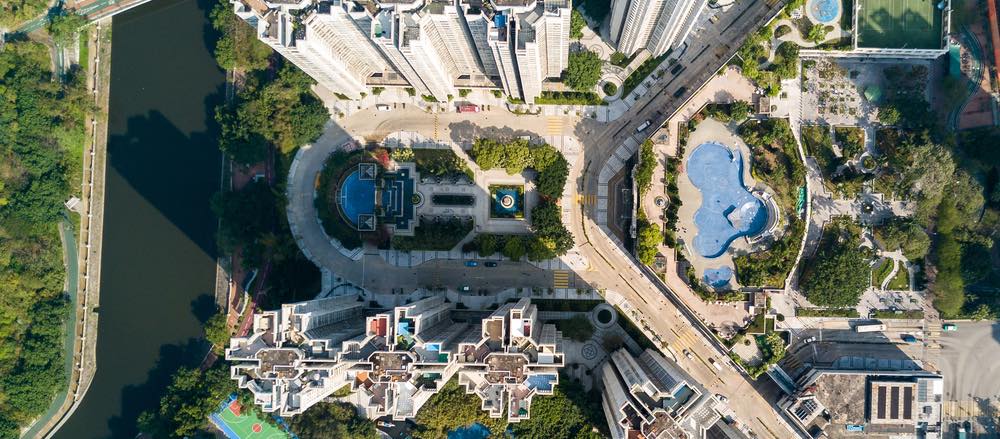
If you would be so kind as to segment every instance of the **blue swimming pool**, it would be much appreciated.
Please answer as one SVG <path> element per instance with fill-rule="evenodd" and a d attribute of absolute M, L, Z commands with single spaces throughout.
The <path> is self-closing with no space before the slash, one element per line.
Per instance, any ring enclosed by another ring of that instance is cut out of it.
<path fill-rule="evenodd" d="M 705 283 L 717 289 L 725 287 L 729 284 L 734 272 L 732 268 L 728 266 L 723 266 L 718 268 L 708 269 L 704 271 L 703 279 Z"/>
<path fill-rule="evenodd" d="M 724 254 L 732 241 L 742 236 L 753 235 L 760 232 L 766 223 L 767 217 L 766 209 L 761 201 L 752 195 L 745 187 L 742 180 L 743 168 L 743 160 L 741 154 L 719 143 L 710 142 L 699 145 L 691 154 L 687 162 L 687 175 L 690 181 L 702 194 L 701 205 L 695 214 L 694 223 L 698 230 L 693 243 L 696 252 L 705 258 L 714 258 Z"/>
<path fill-rule="evenodd" d="M 809 0 L 806 5 L 809 16 L 820 24 L 831 24 L 839 19 L 841 11 L 841 0 Z"/>
<path fill-rule="evenodd" d="M 478 423 L 475 423 L 470 425 L 458 428 L 447 433 L 447 439 L 487 439 L 490 435 L 490 431 L 488 427 Z"/>
<path fill-rule="evenodd" d="M 355 170 L 343 182 L 340 192 L 340 207 L 346 219 L 351 222 L 354 226 L 359 226 L 359 215 L 372 215 L 375 211 L 375 179 L 362 179 L 359 171 Z"/>

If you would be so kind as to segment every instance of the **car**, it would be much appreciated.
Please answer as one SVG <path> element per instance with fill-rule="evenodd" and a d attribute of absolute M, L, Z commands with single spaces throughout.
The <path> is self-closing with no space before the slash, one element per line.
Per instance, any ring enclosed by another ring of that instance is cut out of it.
<path fill-rule="evenodd" d="M 393 428 L 394 426 L 394 424 L 384 421 L 378 421 L 377 423 L 378 427 L 385 428 Z"/>
<path fill-rule="evenodd" d="M 486 267 L 497 267 L 498 265 L 498 263 L 497 262 L 489 261 L 487 262 L 485 262 L 484 265 Z"/>
<path fill-rule="evenodd" d="M 953 323 L 946 323 L 942 325 L 942 330 L 945 331 L 956 331 L 957 329 L 957 325 Z"/>
<path fill-rule="evenodd" d="M 471 290 L 471 288 L 469 286 L 465 285 L 459 287 L 459 291 L 464 292 L 470 292 Z"/>
<path fill-rule="evenodd" d="M 675 75 L 681 71 L 684 67 L 682 64 L 677 64 L 671 69 L 670 73 L 673 75 Z"/>
<path fill-rule="evenodd" d="M 382 112 L 386 112 L 391 111 L 391 107 L 389 105 L 385 104 L 377 104 L 375 109 Z"/>
<path fill-rule="evenodd" d="M 467 261 L 463 264 L 467 267 L 476 267 L 480 264 L 476 261 L 472 260 L 468 261 Z"/>
<path fill-rule="evenodd" d="M 682 351 L 685 356 L 689 359 L 693 359 L 693 356 L 690 351 L 689 351 L 685 349 L 685 350 Z"/>
<path fill-rule="evenodd" d="M 722 368 L 720 362 L 714 358 L 710 358 L 709 361 L 717 370 L 722 371 Z"/>
<path fill-rule="evenodd" d="M 718 22 L 719 21 L 719 17 L 718 15 L 714 15 L 709 19 L 710 23 L 714 24 Z"/>
<path fill-rule="evenodd" d="M 651 125 L 651 121 L 649 120 L 644 121 L 639 127 L 636 128 L 636 132 L 641 132 L 643 131 Z"/>
<path fill-rule="evenodd" d="M 805 343 L 811 343 L 816 341 L 816 337 L 810 337 L 806 339 L 805 338 Z"/>
<path fill-rule="evenodd" d="M 917 338 L 910 334 L 903 334 L 902 333 L 901 338 L 904 342 L 912 344 L 912 343 L 916 343 L 918 341 Z"/>
<path fill-rule="evenodd" d="M 716 395 L 715 395 L 720 402 L 725 403 L 729 400 L 728 399 L 726 396 L 717 393 Z"/>
<path fill-rule="evenodd" d="M 681 96 L 687 91 L 686 87 L 682 87 L 676 91 L 673 95 L 675 98 L 679 98 Z"/>

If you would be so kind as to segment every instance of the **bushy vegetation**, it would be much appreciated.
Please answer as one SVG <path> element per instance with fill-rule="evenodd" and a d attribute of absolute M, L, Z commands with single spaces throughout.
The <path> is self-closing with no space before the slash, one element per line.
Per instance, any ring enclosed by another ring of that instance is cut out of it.
<path fill-rule="evenodd" d="M 531 146 L 527 140 L 520 139 L 512 140 L 500 140 L 480 138 L 475 140 L 471 154 L 476 163 L 483 169 L 491 169 L 504 168 L 508 174 L 517 174 L 529 167 L 538 173 L 536 188 L 544 201 L 556 202 L 562 195 L 569 169 L 569 165 L 560 152 L 550 145 L 546 144 Z"/>
<path fill-rule="evenodd" d="M 71 194 L 78 193 L 83 151 L 85 113 L 90 107 L 81 72 L 72 69 L 63 82 L 53 82 L 48 51 L 45 45 L 26 41 L 8 41 L 0 51 L 0 115 L 0 261 L 0 374 L 0 437 L 18 437 L 22 427 L 44 412 L 58 392 L 66 387 L 64 323 L 71 310 L 64 292 L 65 273 L 58 224 L 64 217 L 63 204 Z M 21 13 L 19 7 L 31 8 L 33 4 L 19 2 L 15 4 L 3 3 L 4 19 Z"/>
<path fill-rule="evenodd" d="M 668 203 L 664 211 L 664 244 L 671 248 L 675 247 L 676 243 L 675 233 L 679 209 L 682 204 L 677 183 L 678 171 L 682 160 L 678 157 L 683 155 L 684 146 L 680 144 L 677 156 L 666 157 L 664 164 L 664 168 L 665 190 Z"/>
<path fill-rule="evenodd" d="M 540 95 L 535 98 L 535 103 L 541 105 L 607 105 L 597 93 L 590 91 L 542 91 Z"/>
<path fill-rule="evenodd" d="M 608 96 L 613 96 L 617 93 L 618 89 L 617 85 L 611 82 L 607 82 L 603 84 L 602 89 L 605 95 Z"/>
<path fill-rule="evenodd" d="M 578 342 L 584 342 L 590 340 L 594 332 L 594 328 L 588 317 L 582 314 L 578 314 L 568 319 L 559 320 L 555 321 L 557 328 L 562 334 L 565 337 Z"/>
<path fill-rule="evenodd" d="M 732 122 L 741 122 L 751 115 L 752 109 L 751 105 L 745 101 L 735 101 L 735 102 L 723 104 L 715 103 L 708 104 L 703 110 L 705 118 L 706 116 L 725 123 Z"/>
<path fill-rule="evenodd" d="M 53 41 L 58 45 L 65 46 L 76 41 L 74 37 L 81 28 L 87 24 L 86 18 L 72 10 L 59 10 L 57 13 L 51 16 L 47 24 L 46 28 Z"/>
<path fill-rule="evenodd" d="M 250 183 L 237 191 L 217 193 L 212 198 L 211 207 L 216 216 L 221 219 L 217 241 L 221 251 L 228 253 L 242 245 L 242 259 L 245 267 L 256 267 L 262 262 L 264 255 L 271 252 L 267 247 L 268 237 L 272 235 L 278 222 L 277 196 L 265 180 Z"/>
<path fill-rule="evenodd" d="M 452 179 L 464 177 L 471 181 L 474 179 L 474 175 L 463 159 L 457 155 L 450 149 L 419 149 L 399 148 L 392 151 L 392 159 L 399 161 L 414 161 L 418 172 L 423 176 L 432 176 Z M 411 155 L 408 159 L 400 157 L 399 154 L 409 152 Z"/>
<path fill-rule="evenodd" d="M 643 219 L 637 222 L 638 235 L 636 241 L 636 249 L 637 257 L 642 264 L 650 265 L 654 262 L 656 254 L 658 253 L 658 246 L 663 240 L 663 236 L 659 225 L 650 222 Z"/>
<path fill-rule="evenodd" d="M 237 390 L 235 383 L 229 376 L 229 367 L 221 362 L 214 367 L 204 371 L 198 369 L 182 368 L 173 375 L 172 380 L 161 399 L 158 409 L 144 412 L 138 417 L 137 426 L 143 432 L 155 437 L 190 437 L 208 429 L 208 416 L 217 409 L 220 402 L 228 398 L 231 393 Z M 257 410 L 256 406 L 252 403 L 243 405 L 245 410 Z"/>
<path fill-rule="evenodd" d="M 850 127 L 843 126 L 834 128 L 835 139 L 841 148 L 843 155 L 848 158 L 855 158 L 864 151 L 864 130 L 859 127 Z"/>
<path fill-rule="evenodd" d="M 803 261 L 800 285 L 802 291 L 811 303 L 822 306 L 835 307 L 850 307 L 856 305 L 862 293 L 869 285 L 869 262 L 872 256 L 868 250 L 860 248 L 860 230 L 845 219 L 830 221 L 824 230 L 817 254 L 812 258 Z"/>
<path fill-rule="evenodd" d="M 824 309 L 810 308 L 795 308 L 796 316 L 801 317 L 835 317 L 858 318 L 860 317 L 856 308 L 828 308 Z"/>
<path fill-rule="evenodd" d="M 317 194 L 314 202 L 322 225 L 326 234 L 339 241 L 341 245 L 348 249 L 355 249 L 361 246 L 362 242 L 360 235 L 356 229 L 345 220 L 338 210 L 337 204 L 338 186 L 342 177 L 347 170 L 361 161 L 366 154 L 362 151 L 346 152 L 342 150 L 337 150 L 328 157 L 320 173 Z"/>
<path fill-rule="evenodd" d="M 256 37 L 256 29 L 234 14 L 232 4 L 225 1 L 219 1 L 211 12 L 211 21 L 219 36 L 214 49 L 214 55 L 217 62 L 220 67 L 227 70 L 234 69 L 247 71 L 266 69 L 269 65 L 269 58 L 273 52 L 271 48 Z"/>
<path fill-rule="evenodd" d="M 354 405 L 350 403 L 340 402 L 324 402 L 311 407 L 302 414 L 287 419 L 289 429 L 299 437 L 305 439 L 377 439 L 379 435 L 372 421 L 359 415 Z"/>
<path fill-rule="evenodd" d="M 557 204 L 549 202 L 541 202 L 533 208 L 530 228 L 532 235 L 479 234 L 463 251 L 476 251 L 480 256 L 484 257 L 499 253 L 513 260 L 517 261 L 526 256 L 529 260 L 536 261 L 548 259 L 563 255 L 573 247 L 573 236 L 561 222 L 561 213 Z"/>
<path fill-rule="evenodd" d="M 221 129 L 220 147 L 235 163 L 249 165 L 265 160 L 271 145 L 286 154 L 304 144 L 312 142 L 322 134 L 324 125 L 329 119 L 329 113 L 320 100 L 310 91 L 311 79 L 295 67 L 288 65 L 280 70 L 277 79 L 262 85 L 264 73 L 248 77 L 247 83 L 239 92 L 233 103 L 219 106 L 216 110 L 216 119 Z"/>
<path fill-rule="evenodd" d="M 754 365 L 750 365 L 743 361 L 741 357 L 734 352 L 730 352 L 730 357 L 744 368 L 751 377 L 755 379 L 766 372 L 768 368 L 783 359 L 786 354 L 786 345 L 780 334 L 776 332 L 770 332 L 765 335 L 756 335 L 755 339 L 761 352 L 761 363 Z"/>
<path fill-rule="evenodd" d="M 764 182 L 774 193 L 774 197 L 780 207 L 783 216 L 784 232 L 780 238 L 768 244 L 767 250 L 734 257 L 737 278 L 740 284 L 756 286 L 782 286 L 795 261 L 804 232 L 804 225 L 796 212 L 796 204 L 798 197 L 798 189 L 805 184 L 805 169 L 798 155 L 796 145 L 787 120 L 781 119 L 771 119 L 764 121 L 748 121 L 740 127 L 739 133 L 751 150 L 752 160 L 751 173 L 756 180 Z"/>
<path fill-rule="evenodd" d="M 636 188 L 640 199 L 649 190 L 652 185 L 653 178 L 653 174 L 655 170 L 657 160 L 652 141 L 648 138 L 640 147 L 638 164 L 635 171 L 635 180 Z"/>
<path fill-rule="evenodd" d="M 777 96 L 780 91 L 780 80 L 794 78 L 797 72 L 799 49 L 795 42 L 783 42 L 775 51 L 775 58 L 769 62 L 769 42 L 774 32 L 769 26 L 764 26 L 756 32 L 748 37 L 738 51 L 738 63 L 744 76 L 752 81 L 765 90 L 768 95 Z M 765 69 L 760 66 L 768 64 Z"/>
<path fill-rule="evenodd" d="M 578 10 L 573 9 L 571 13 L 570 38 L 580 40 L 583 36 L 582 30 L 586 25 L 586 20 Z"/>
<path fill-rule="evenodd" d="M 562 79 L 565 84 L 574 90 L 581 91 L 592 91 L 599 81 L 601 73 L 601 67 L 604 63 L 595 52 L 588 50 L 573 51 L 569 55 L 567 69 L 563 72 Z"/>
<path fill-rule="evenodd" d="M 490 418 L 487 412 L 480 410 L 481 402 L 476 396 L 465 392 L 464 388 L 458 385 L 456 379 L 451 380 L 427 401 L 417 414 L 415 421 L 417 425 L 412 434 L 417 439 L 446 437 L 449 431 L 476 423 L 489 427 L 492 437 L 502 437 L 508 427 L 516 437 L 576 438 L 599 438 L 607 429 L 600 403 L 600 396 L 595 392 L 585 392 L 580 385 L 567 376 L 560 376 L 559 383 L 555 388 L 553 396 L 537 396 L 532 400 L 531 419 L 509 425 L 502 419 Z"/>
<path fill-rule="evenodd" d="M 421 219 L 420 224 L 415 228 L 413 236 L 403 236 L 396 234 L 392 236 L 392 248 L 400 251 L 425 250 L 449 251 L 465 238 L 473 228 L 473 221 L 469 219 L 453 218 L 439 220 Z"/>
<path fill-rule="evenodd" d="M 629 93 L 645 80 L 663 61 L 665 61 L 671 52 L 669 51 L 658 57 L 652 57 L 646 60 L 631 73 L 627 76 L 623 82 L 622 89 L 622 98 L 627 97 Z"/>
<path fill-rule="evenodd" d="M 25 21 L 32 19 L 42 14 L 49 6 L 50 2 L 43 0 L 0 0 L 0 28 L 11 29 Z M 594 3 L 598 0 L 590 0 Z"/>
<path fill-rule="evenodd" d="M 928 254 L 931 244 L 930 238 L 922 227 L 911 219 L 895 217 L 883 225 L 874 229 L 875 238 L 882 247 L 888 251 L 902 250 L 904 256 L 912 261 L 924 258 Z"/>

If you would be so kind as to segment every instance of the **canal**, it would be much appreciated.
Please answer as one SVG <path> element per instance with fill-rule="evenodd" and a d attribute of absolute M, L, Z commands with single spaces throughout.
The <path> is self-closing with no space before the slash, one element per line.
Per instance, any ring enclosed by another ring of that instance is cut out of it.
<path fill-rule="evenodd" d="M 211 27 L 207 15 L 214 2 L 207 0 L 157 0 L 115 17 L 112 28 L 112 57 L 108 157 L 96 377 L 80 406 L 55 436 L 61 439 L 132 438 L 136 435 L 135 421 L 140 412 L 155 407 L 173 372 L 180 366 L 197 366 L 208 349 L 202 338 L 201 323 L 214 312 L 215 239 L 216 222 L 208 203 L 219 184 L 219 155 L 216 129 L 211 117 L 223 94 L 224 72 L 218 69 L 212 56 Z"/>

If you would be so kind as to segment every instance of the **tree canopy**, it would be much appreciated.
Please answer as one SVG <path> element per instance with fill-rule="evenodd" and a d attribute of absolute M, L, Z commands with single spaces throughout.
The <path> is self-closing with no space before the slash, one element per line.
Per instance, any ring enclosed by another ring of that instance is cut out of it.
<path fill-rule="evenodd" d="M 591 91 L 597 84 L 601 76 L 601 69 L 603 62 L 596 53 L 589 50 L 583 50 L 581 51 L 571 52 L 569 56 L 567 69 L 563 73 L 563 82 L 572 89 L 579 91 Z"/>
<path fill-rule="evenodd" d="M 143 412 L 138 418 L 137 425 L 142 432 L 150 434 L 154 437 L 192 437 L 207 427 L 209 415 L 217 409 L 220 402 L 225 400 L 233 392 L 237 390 L 235 383 L 229 376 L 229 367 L 223 362 L 218 362 L 216 366 L 204 371 L 188 368 L 181 368 L 172 376 L 172 380 L 160 400 L 158 410 Z M 244 409 L 255 409 L 252 405 Z"/>
<path fill-rule="evenodd" d="M 62 257 L 62 247 L 57 225 L 64 217 L 63 203 L 80 188 L 73 188 L 70 182 L 79 182 L 84 138 L 83 122 L 88 100 L 82 77 L 77 70 L 71 70 L 61 83 L 52 80 L 48 50 L 44 45 L 28 41 L 8 41 L 0 51 L 0 196 L 0 343 L 0 437 L 18 437 L 21 428 L 43 413 L 58 391 L 67 386 L 63 347 L 64 323 L 70 312 L 64 293 L 65 270 Z M 10 11 L 11 4 L 5 2 L 3 11 Z"/>
<path fill-rule="evenodd" d="M 231 3 L 221 0 L 213 9 L 211 13 L 212 26 L 220 33 L 214 52 L 217 63 L 222 69 L 259 70 L 268 67 L 272 49 L 257 38 L 255 34 L 255 29 L 234 14 Z"/>
<path fill-rule="evenodd" d="M 47 25 L 47 30 L 55 43 L 64 46 L 75 41 L 75 37 L 80 28 L 86 25 L 87 21 L 85 17 L 76 13 L 75 10 L 65 11 L 64 10 L 51 17 Z"/>
<path fill-rule="evenodd" d="M 571 14 L 571 18 L 570 37 L 574 39 L 579 39 L 583 37 L 582 29 L 587 25 L 586 21 L 583 16 L 578 10 L 574 9 Z"/>
<path fill-rule="evenodd" d="M 885 249 L 889 251 L 900 249 L 906 258 L 912 260 L 920 259 L 927 255 L 931 244 L 930 238 L 920 225 L 909 219 L 896 217 L 889 221 L 882 227 L 876 229 L 876 237 L 883 247 Z"/>
<path fill-rule="evenodd" d="M 647 139 L 641 146 L 639 152 L 639 161 L 635 173 L 636 189 L 640 198 L 648 191 L 652 184 L 653 178 L 653 174 L 655 170 L 657 159 L 653 148 L 653 144 L 651 140 Z"/>
<path fill-rule="evenodd" d="M 377 439 L 379 436 L 372 421 L 360 416 L 357 412 L 353 404 L 342 402 L 333 402 L 331 403 L 321 403 L 311 407 L 303 413 L 288 419 L 288 428 L 300 438 L 317 439 Z"/>
<path fill-rule="evenodd" d="M 856 305 L 862 292 L 869 286 L 870 271 L 869 266 L 870 255 L 860 247 L 860 236 L 853 225 L 846 224 L 846 220 L 832 222 L 826 226 L 817 256 L 804 262 L 800 285 L 803 292 L 811 303 L 822 306 L 835 307 L 850 307 Z"/>

